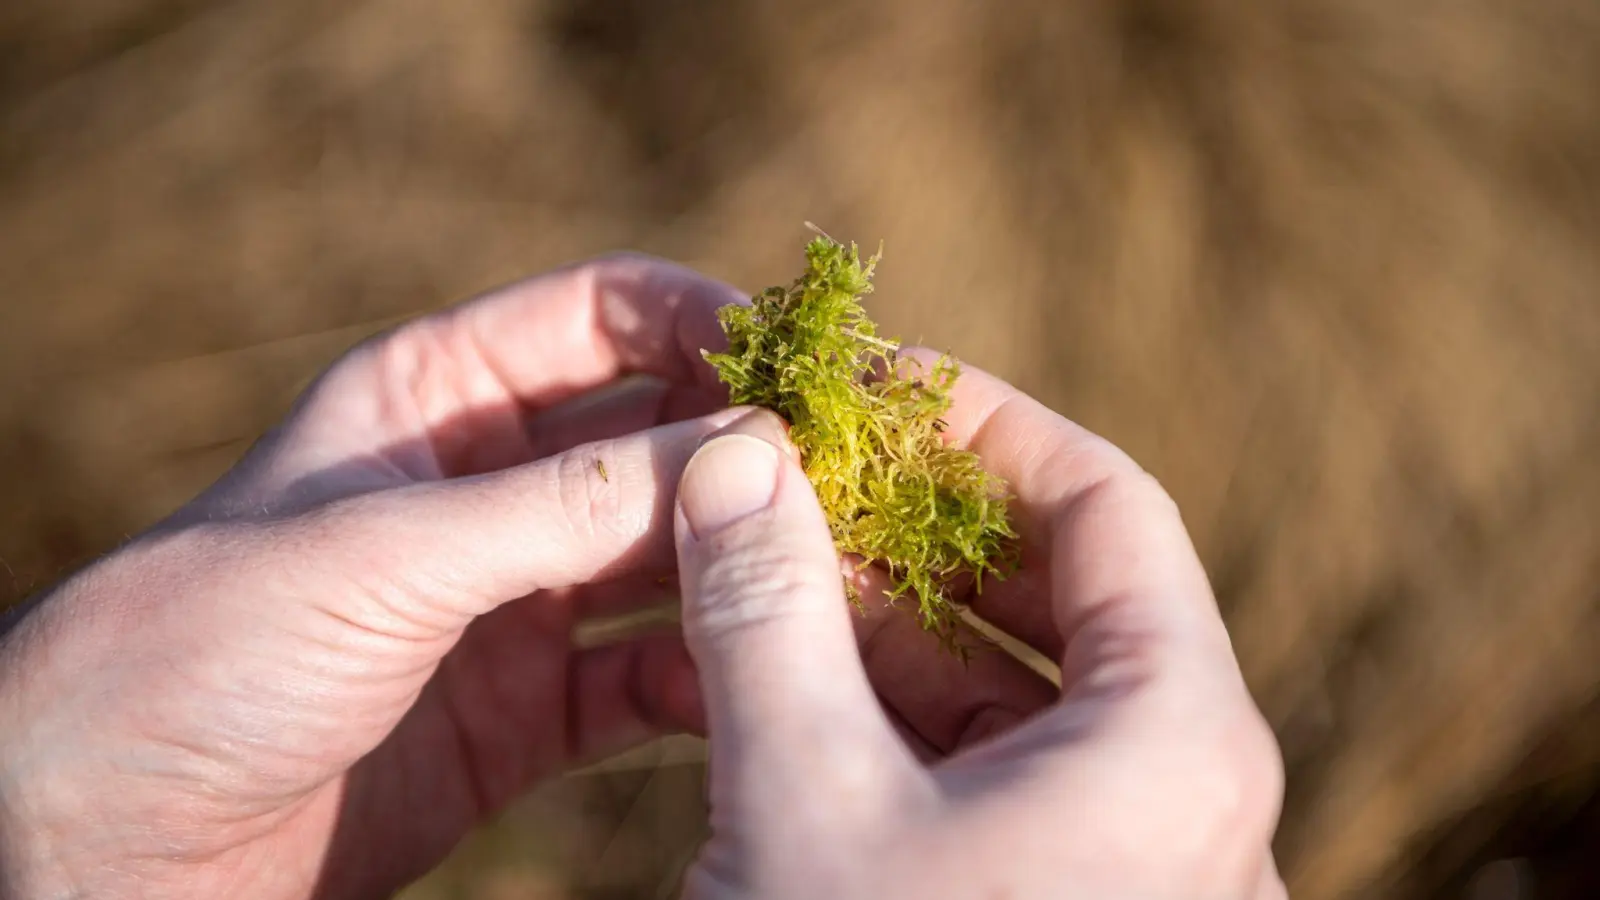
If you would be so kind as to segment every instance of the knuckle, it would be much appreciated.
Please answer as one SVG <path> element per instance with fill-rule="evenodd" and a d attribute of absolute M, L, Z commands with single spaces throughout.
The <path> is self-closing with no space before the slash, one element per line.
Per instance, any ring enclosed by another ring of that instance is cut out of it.
<path fill-rule="evenodd" d="M 1207 773 L 1192 824 L 1197 830 L 1195 845 L 1200 851 L 1193 860 L 1199 874 L 1216 883 L 1238 884 L 1241 889 L 1255 884 L 1261 870 L 1263 849 L 1269 845 L 1279 813 L 1284 780 L 1282 759 L 1271 731 L 1258 714 L 1253 713 L 1218 729 L 1193 749 L 1199 754 L 1193 770 Z"/>
<path fill-rule="evenodd" d="M 1169 852 L 1169 871 L 1207 896 L 1245 896 L 1256 887 L 1263 867 L 1263 853 L 1271 844 L 1282 797 L 1283 769 L 1274 736 L 1254 706 L 1214 695 L 1199 703 L 1194 696 L 1154 698 L 1140 719 L 1147 736 L 1128 743 L 1104 775 L 1114 797 L 1139 798 L 1135 805 L 1160 805 L 1173 814 L 1123 821 L 1130 831 L 1118 831 L 1117 842 L 1132 846 L 1156 829 Z"/>
<path fill-rule="evenodd" d="M 627 471 L 619 465 L 606 466 L 610 442 L 603 442 L 576 448 L 560 455 L 555 465 L 555 486 L 556 507 L 569 530 L 581 539 L 620 534 L 632 534 L 638 523 L 630 522 L 625 514 L 624 492 L 628 489 Z"/>
<path fill-rule="evenodd" d="M 1129 459 L 1105 478 L 1100 487 L 1107 501 L 1136 507 L 1154 509 L 1177 514 L 1177 504 L 1158 478 Z"/>
<path fill-rule="evenodd" d="M 1257 837 L 1270 828 L 1277 811 L 1277 801 L 1283 786 L 1283 764 L 1273 733 L 1254 707 L 1247 707 L 1201 736 L 1195 743 L 1194 750 L 1199 756 L 1199 765 L 1209 773 L 1216 788 L 1210 796 L 1213 819 L 1239 830 L 1250 830 Z"/>
<path fill-rule="evenodd" d="M 843 604 L 843 583 L 835 567 L 810 564 L 785 546 L 755 545 L 718 555 L 703 566 L 696 582 L 691 615 L 684 625 L 688 631 L 696 636 L 719 638 L 731 633 L 770 626 L 827 605 L 836 599 Z"/>
<path fill-rule="evenodd" d="M 664 260 L 636 251 L 621 250 L 598 255 L 576 265 L 572 271 L 596 300 L 604 303 L 612 289 L 632 282 L 643 277 L 652 270 L 664 265 Z"/>
<path fill-rule="evenodd" d="M 1234 777 L 1237 786 L 1235 811 L 1242 820 L 1239 825 L 1258 834 L 1269 835 L 1275 828 L 1285 784 L 1284 762 L 1275 735 L 1263 718 L 1252 709 L 1250 717 L 1230 734 L 1231 754 Z"/>
<path fill-rule="evenodd" d="M 1140 510 L 1181 518 L 1176 502 L 1158 478 L 1141 467 L 1121 450 L 1103 439 L 1097 437 L 1089 439 L 1090 444 L 1070 454 L 1053 459 L 1048 465 L 1058 467 L 1053 481 L 1070 487 L 1051 510 L 1050 517 L 1053 525 L 1059 526 L 1070 520 L 1095 512 L 1118 508 Z"/>

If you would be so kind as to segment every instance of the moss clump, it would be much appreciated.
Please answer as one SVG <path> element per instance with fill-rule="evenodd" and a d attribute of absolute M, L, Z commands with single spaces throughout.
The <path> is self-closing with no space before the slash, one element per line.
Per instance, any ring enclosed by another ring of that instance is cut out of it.
<path fill-rule="evenodd" d="M 784 417 L 840 550 L 886 566 L 893 580 L 892 598 L 915 597 L 922 626 L 941 635 L 953 649 L 957 608 L 950 595 L 951 580 L 967 574 L 980 585 L 985 575 L 1003 575 L 1012 560 L 1015 534 L 1009 522 L 1004 484 L 982 469 L 977 455 L 945 444 L 941 435 L 959 365 L 945 356 L 928 369 L 902 364 L 896 342 L 878 336 L 859 299 L 872 290 L 871 278 L 881 253 L 863 261 L 854 243 L 847 247 L 819 232 L 806 248 L 807 270 L 789 286 L 768 288 L 747 307 L 727 306 L 720 314 L 730 350 L 706 355 L 730 390 L 732 403 L 764 406 Z"/>

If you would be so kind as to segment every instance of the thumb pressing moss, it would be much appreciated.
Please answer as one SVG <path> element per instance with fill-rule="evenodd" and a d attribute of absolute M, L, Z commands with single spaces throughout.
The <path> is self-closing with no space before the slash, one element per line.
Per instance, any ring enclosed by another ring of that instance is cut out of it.
<path fill-rule="evenodd" d="M 1004 484 L 981 468 L 977 455 L 945 444 L 941 435 L 959 365 L 945 356 L 927 370 L 908 371 L 895 342 L 878 336 L 859 299 L 872 290 L 871 278 L 881 253 L 863 262 L 854 243 L 847 247 L 819 232 L 806 248 L 807 270 L 788 287 L 772 287 L 755 297 L 750 307 L 729 306 L 719 312 L 730 350 L 706 355 L 730 390 L 733 404 L 765 406 L 787 419 L 806 474 L 814 487 L 839 550 L 885 566 L 893 579 L 892 598 L 914 598 L 922 626 L 939 634 L 953 651 L 964 651 L 954 642 L 958 611 L 949 591 L 952 578 L 969 574 L 980 587 L 986 575 L 1002 575 L 1013 560 L 1015 534 L 1009 522 Z"/>

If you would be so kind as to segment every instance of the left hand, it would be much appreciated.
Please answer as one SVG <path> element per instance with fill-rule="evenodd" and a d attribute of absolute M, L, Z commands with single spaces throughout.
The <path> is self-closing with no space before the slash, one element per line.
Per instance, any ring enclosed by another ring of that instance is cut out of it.
<path fill-rule="evenodd" d="M 0 896 L 90 896 L 279 897 L 384 895 L 432 868 L 469 829 L 540 778 L 666 732 L 703 728 L 696 674 L 676 631 L 586 650 L 572 644 L 574 623 L 661 599 L 660 578 L 673 572 L 672 501 L 680 471 L 704 437 L 736 418 L 698 349 L 722 343 L 713 310 L 742 295 L 676 266 L 640 257 L 614 257 L 543 276 L 412 323 L 350 351 L 224 479 L 166 522 L 54 589 L 0 635 Z M 963 671 L 908 616 L 878 608 L 856 622 L 869 672 L 896 723 L 932 753 L 957 744 L 970 724 L 1029 713 L 1054 697 L 1049 684 L 998 653 Z"/>
<path fill-rule="evenodd" d="M 720 334 L 712 311 L 740 295 L 681 268 L 642 258 L 612 258 L 544 276 L 414 322 L 353 349 L 217 484 L 166 522 L 60 586 L 21 618 L 0 643 L 0 894 L 7 896 L 240 896 L 370 895 L 400 886 L 437 863 L 470 827 L 531 783 L 578 760 L 608 754 L 660 733 L 699 725 L 694 673 L 675 634 L 582 651 L 570 642 L 575 621 L 661 599 L 658 577 L 671 570 L 670 488 L 700 438 L 731 418 L 697 349 Z M 646 374 L 581 403 L 567 402 L 631 373 Z"/>

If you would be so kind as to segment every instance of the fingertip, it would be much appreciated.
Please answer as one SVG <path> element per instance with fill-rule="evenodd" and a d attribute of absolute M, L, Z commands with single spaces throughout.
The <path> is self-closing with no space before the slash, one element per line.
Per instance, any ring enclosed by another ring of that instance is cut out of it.
<path fill-rule="evenodd" d="M 728 346 L 727 336 L 720 320 L 720 310 L 729 306 L 748 306 L 751 302 L 750 295 L 731 285 L 691 268 L 674 263 L 654 260 L 659 265 L 666 266 L 680 277 L 684 286 L 677 299 L 679 308 L 674 338 L 684 359 L 688 360 L 698 383 L 717 392 L 726 400 L 726 386 L 721 381 L 715 369 L 702 357 L 705 352 L 724 352 Z"/>
<path fill-rule="evenodd" d="M 792 458 L 797 458 L 798 452 L 789 439 L 790 424 L 772 410 L 756 406 L 740 406 L 731 409 L 739 413 L 719 430 L 706 438 L 703 444 L 707 444 L 721 437 L 738 434 L 757 438 L 770 444 Z"/>

